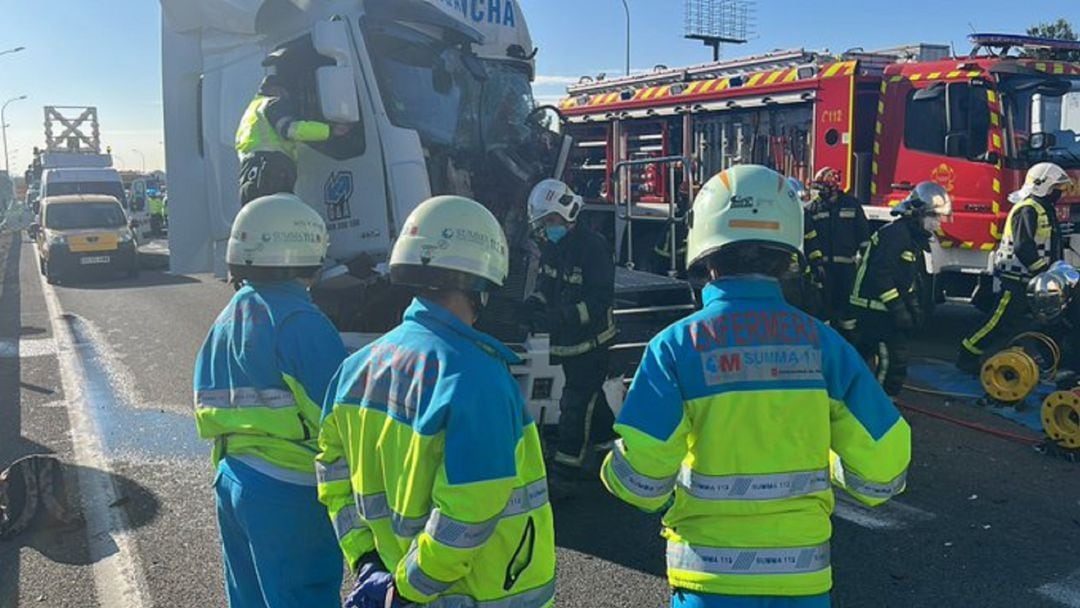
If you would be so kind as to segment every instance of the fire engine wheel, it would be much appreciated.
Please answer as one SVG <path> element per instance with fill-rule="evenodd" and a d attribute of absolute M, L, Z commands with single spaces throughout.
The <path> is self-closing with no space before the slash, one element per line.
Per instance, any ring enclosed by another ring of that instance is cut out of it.
<path fill-rule="evenodd" d="M 1020 348 L 1013 347 L 997 353 L 984 363 L 980 377 L 982 385 L 989 396 L 996 400 L 1006 403 L 1019 402 L 1029 395 L 1039 381 L 1040 371 L 1035 361 Z"/>
<path fill-rule="evenodd" d="M 1047 435 L 1063 446 L 1069 448 L 1080 448 L 1080 396 L 1071 391 L 1057 391 L 1049 395 L 1043 403 L 1041 415 L 1043 424 L 1043 428 Z"/>

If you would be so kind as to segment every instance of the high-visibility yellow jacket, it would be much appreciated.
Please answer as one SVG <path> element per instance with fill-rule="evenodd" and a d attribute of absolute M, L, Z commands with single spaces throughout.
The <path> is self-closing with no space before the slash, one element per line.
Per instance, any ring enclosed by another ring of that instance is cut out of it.
<path fill-rule="evenodd" d="M 286 482 L 315 485 L 314 464 L 322 399 L 334 371 L 347 354 L 338 332 L 327 318 L 314 306 L 305 287 L 295 280 L 269 283 L 246 283 L 217 318 L 196 358 L 194 376 L 195 418 L 200 437 L 214 440 L 214 464 L 226 455 L 237 458 L 260 471 Z"/>
<path fill-rule="evenodd" d="M 1013 206 L 1005 223 L 1001 241 L 993 253 L 994 274 L 999 278 L 1016 281 L 1024 281 L 1047 269 L 1052 262 L 1061 259 L 1061 230 L 1055 213 L 1033 198 L 1028 198 Z"/>
<path fill-rule="evenodd" d="M 823 594 L 831 588 L 829 545 L 834 500 L 830 482 L 841 486 L 862 502 L 875 505 L 904 490 L 910 451 L 910 430 L 858 355 L 835 331 L 784 302 L 776 280 L 739 277 L 715 281 L 704 289 L 704 309 L 662 331 L 648 346 L 615 427 L 621 438 L 601 469 L 603 482 L 618 498 L 649 511 L 667 510 L 663 519 L 669 581 L 672 587 L 712 594 L 756 596 L 805 596 Z M 836 454 L 830 476 L 830 450 Z"/>
<path fill-rule="evenodd" d="M 402 324 L 344 362 L 331 384 L 325 405 L 317 468 L 320 500 L 327 505 L 345 557 L 353 568 L 362 555 L 375 550 L 393 574 L 399 594 L 411 601 L 426 604 L 440 599 L 448 606 L 539 608 L 553 604 L 555 557 L 553 524 L 539 435 L 508 366 L 519 359 L 500 342 L 466 325 L 440 306 L 418 297 L 407 310 Z"/>
<path fill-rule="evenodd" d="M 238 154 L 242 157 L 255 152 L 280 152 L 286 154 L 295 162 L 298 156 L 296 142 L 313 142 L 326 141 L 331 136 L 331 128 L 327 123 L 305 120 L 297 120 L 287 108 L 277 106 L 287 104 L 282 98 L 260 95 L 252 100 L 241 119 L 235 138 L 235 146 Z"/>

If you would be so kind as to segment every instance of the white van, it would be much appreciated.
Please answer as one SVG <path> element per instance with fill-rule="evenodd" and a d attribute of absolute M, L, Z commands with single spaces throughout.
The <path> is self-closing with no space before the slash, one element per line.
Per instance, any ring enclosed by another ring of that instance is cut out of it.
<path fill-rule="evenodd" d="M 58 196 L 90 194 L 114 196 L 127 212 L 129 218 L 137 223 L 137 232 L 139 240 L 148 237 L 150 230 L 149 215 L 146 208 L 132 209 L 126 194 L 121 176 L 116 169 L 107 167 L 72 167 L 68 168 L 48 168 L 42 174 L 40 199 Z"/>

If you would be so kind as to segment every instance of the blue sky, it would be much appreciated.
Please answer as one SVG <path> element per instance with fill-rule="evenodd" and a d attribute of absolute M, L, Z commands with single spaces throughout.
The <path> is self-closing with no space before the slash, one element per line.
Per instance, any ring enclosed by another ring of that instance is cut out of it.
<path fill-rule="evenodd" d="M 28 47 L 24 52 L 0 57 L 0 101 L 26 93 L 28 100 L 11 103 L 6 114 L 13 172 L 29 163 L 32 146 L 43 144 L 43 105 L 98 105 L 104 141 L 112 147 L 119 167 L 141 168 L 144 153 L 148 170 L 163 167 L 160 56 L 160 9 L 156 0 L 0 0 L 0 51 L 20 45 Z M 728 58 L 782 48 L 830 49 L 837 51 L 859 46 L 870 49 L 920 41 L 955 44 L 958 51 L 967 51 L 966 35 L 972 27 L 980 30 L 1019 31 L 1034 22 L 1065 17 L 1080 26 L 1080 0 L 903 0 L 894 2 L 775 0 L 759 0 L 755 16 L 757 36 L 746 45 L 726 49 Z M 545 101 L 560 97 L 566 84 L 585 74 L 620 74 L 624 68 L 625 20 L 621 0 L 520 0 L 539 49 L 537 95 Z M 660 63 L 673 66 L 709 60 L 709 51 L 698 42 L 683 40 L 683 0 L 629 0 L 632 13 L 632 68 L 649 69 Z"/>

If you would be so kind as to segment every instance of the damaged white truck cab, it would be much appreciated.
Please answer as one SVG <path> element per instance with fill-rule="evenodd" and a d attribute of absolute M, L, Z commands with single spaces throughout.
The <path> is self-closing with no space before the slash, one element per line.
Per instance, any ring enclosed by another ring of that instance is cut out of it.
<path fill-rule="evenodd" d="M 517 0 L 363 0 L 307 2 L 300 0 L 163 0 L 163 70 L 167 164 L 170 183 L 170 248 L 173 273 L 224 272 L 224 253 L 232 220 L 239 208 L 235 130 L 266 71 L 261 65 L 268 52 L 282 44 L 299 41 L 334 63 L 311 68 L 310 87 L 297 96 L 302 117 L 350 125 L 350 135 L 300 147 L 296 193 L 325 217 L 330 230 L 330 267 L 314 294 L 317 302 L 344 332 L 378 334 L 395 324 L 403 295 L 387 283 L 384 264 L 401 223 L 413 208 L 433 194 L 459 194 L 479 200 L 500 219 L 511 243 L 511 280 L 484 316 L 492 322 L 486 329 L 519 350 L 527 362 L 514 370 L 533 411 L 556 412 L 563 376 L 548 364 L 546 338 L 530 337 L 515 310 L 530 286 L 535 251 L 530 244 L 525 202 L 530 187 L 541 179 L 560 174 L 571 142 L 548 127 L 559 121 L 547 108 L 537 108 L 532 93 L 534 47 Z"/>

